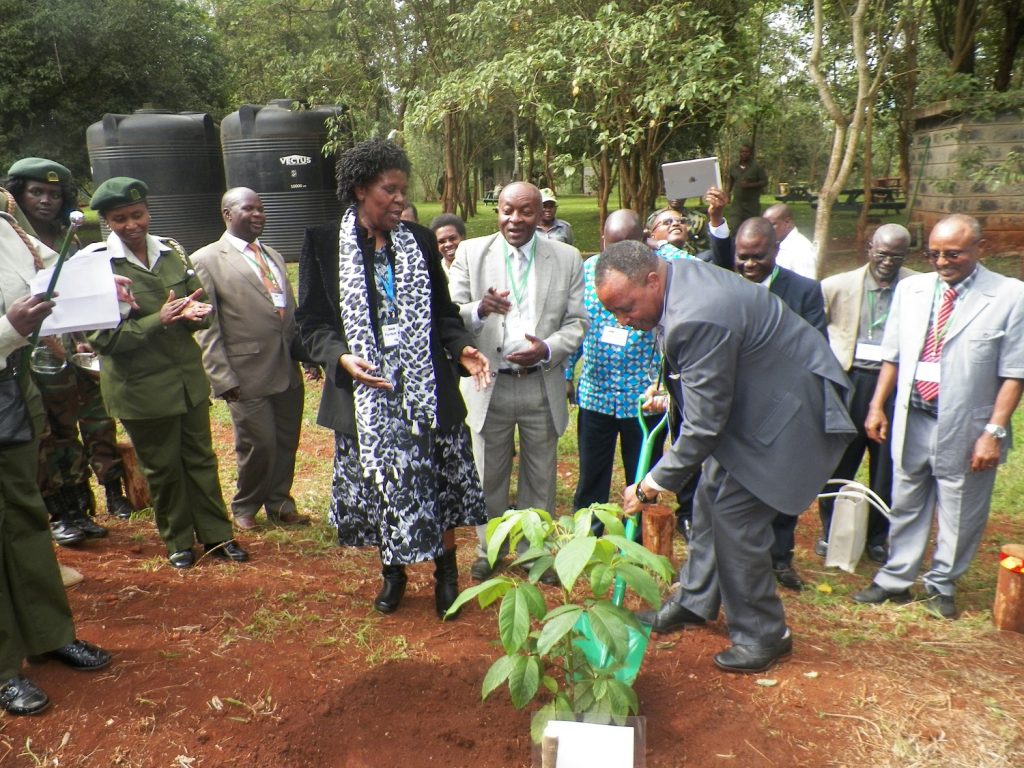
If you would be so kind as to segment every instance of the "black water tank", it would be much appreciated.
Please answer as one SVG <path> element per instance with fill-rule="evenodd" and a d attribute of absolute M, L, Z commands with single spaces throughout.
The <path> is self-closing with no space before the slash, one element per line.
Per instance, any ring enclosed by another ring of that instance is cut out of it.
<path fill-rule="evenodd" d="M 108 114 L 87 129 L 87 142 L 94 184 L 98 185 L 111 177 L 126 176 L 140 179 L 147 184 L 149 191 L 148 201 L 152 220 L 150 227 L 151 234 L 171 237 L 177 240 L 190 252 L 219 239 L 224 230 L 220 209 L 220 199 L 225 189 L 218 128 L 210 114 L 189 112 L 178 113 L 152 109 L 140 109 L 130 115 Z M 104 237 L 109 233 L 104 226 Z"/>
<path fill-rule="evenodd" d="M 339 219 L 342 212 L 336 194 L 334 154 L 326 155 L 322 151 L 328 135 L 327 119 L 334 118 L 341 120 L 343 132 L 347 133 L 347 108 L 340 106 L 323 106 L 311 109 L 292 109 L 293 101 L 281 99 L 264 106 L 245 105 L 222 120 L 221 134 L 226 182 L 229 188 L 241 186 L 254 189 L 263 201 L 268 220 L 261 239 L 281 252 L 288 261 L 297 261 L 301 250 L 305 228 Z"/>

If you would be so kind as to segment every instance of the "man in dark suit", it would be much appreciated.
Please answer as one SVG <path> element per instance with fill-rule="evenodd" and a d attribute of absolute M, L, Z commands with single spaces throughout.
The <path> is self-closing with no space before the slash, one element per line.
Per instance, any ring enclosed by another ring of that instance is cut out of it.
<path fill-rule="evenodd" d="M 633 515 L 662 492 L 679 488 L 703 463 L 703 476 L 697 491 L 690 556 L 680 570 L 680 590 L 657 611 L 640 616 L 658 633 L 713 620 L 724 605 L 733 646 L 715 657 L 715 664 L 728 671 L 759 673 L 791 653 L 792 641 L 771 569 L 771 523 L 776 510 L 802 510 L 815 498 L 855 430 L 844 405 L 851 386 L 823 337 L 769 294 L 736 275 L 694 260 L 662 261 L 641 244 L 626 241 L 609 247 L 600 257 L 595 279 L 599 299 L 620 323 L 643 330 L 656 329 L 663 342 L 670 394 L 682 403 L 683 421 L 678 440 L 648 475 L 623 493 L 624 511 Z"/>
<path fill-rule="evenodd" d="M 828 339 L 822 292 L 818 282 L 776 264 L 779 248 L 774 227 L 767 219 L 756 217 L 746 220 L 737 231 L 735 246 L 735 270 L 752 282 L 767 287 L 770 293 L 779 297 L 786 306 L 818 330 L 824 337 Z M 802 591 L 803 581 L 792 565 L 796 526 L 800 509 L 792 513 L 777 513 L 772 525 L 775 539 L 772 549 L 772 564 L 776 579 L 781 586 L 794 591 Z"/>
<path fill-rule="evenodd" d="M 231 503 L 234 525 L 241 530 L 256 529 L 255 515 L 264 507 L 269 521 L 278 524 L 308 524 L 309 518 L 298 513 L 291 491 L 304 401 L 304 385 L 295 356 L 300 356 L 301 345 L 296 337 L 295 300 L 281 254 L 258 240 L 265 223 L 263 204 L 254 190 L 238 187 L 227 191 L 221 201 L 226 230 L 221 239 L 193 253 L 194 266 L 214 310 L 210 327 L 195 334 L 203 350 L 203 362 L 215 396 L 226 400 L 233 422 L 238 470 L 237 491 Z"/>

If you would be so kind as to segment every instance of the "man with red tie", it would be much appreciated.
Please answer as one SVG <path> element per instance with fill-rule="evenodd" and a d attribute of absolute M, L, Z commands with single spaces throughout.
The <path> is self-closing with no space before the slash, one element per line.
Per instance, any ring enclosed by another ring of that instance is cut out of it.
<path fill-rule="evenodd" d="M 1010 421 L 1024 388 L 1024 283 L 992 272 L 978 263 L 983 242 L 980 224 L 971 217 L 956 213 L 939 221 L 930 234 L 926 256 L 935 267 L 935 273 L 909 276 L 897 284 L 882 346 L 882 367 L 865 423 L 867 436 L 879 442 L 890 432 L 883 404 L 895 388 L 896 396 L 891 438 L 894 474 L 889 557 L 869 588 L 852 596 L 859 603 L 907 602 L 923 562 L 934 515 L 938 518 L 938 537 L 930 568 L 922 577 L 927 595 L 925 608 L 936 617 L 952 619 L 958 615 L 954 599 L 956 579 L 966 571 L 979 546 L 986 525 L 997 466 L 1005 460 L 1010 446 Z"/>
<path fill-rule="evenodd" d="M 298 513 L 291 491 L 304 399 L 304 385 L 297 361 L 304 359 L 294 320 L 295 298 L 280 254 L 259 240 L 266 220 L 262 203 L 256 192 L 247 188 L 228 189 L 221 202 L 226 231 L 220 240 L 197 251 L 191 258 L 214 311 L 210 327 L 195 334 L 203 350 L 203 362 L 215 396 L 226 400 L 233 421 L 238 469 L 237 491 L 231 503 L 234 525 L 241 530 L 256 529 L 255 515 L 264 507 L 270 523 L 296 525 L 308 524 L 309 518 Z"/>

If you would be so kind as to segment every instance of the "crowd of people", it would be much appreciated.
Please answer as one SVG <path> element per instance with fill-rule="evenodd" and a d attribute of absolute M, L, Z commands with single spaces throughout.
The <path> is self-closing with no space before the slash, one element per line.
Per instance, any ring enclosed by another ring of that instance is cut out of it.
<path fill-rule="evenodd" d="M 469 239 L 461 218 L 445 213 L 424 227 L 408 197 L 410 165 L 402 148 L 372 139 L 343 152 L 336 167 L 342 219 L 306 231 L 296 297 L 282 255 L 260 239 L 267 218 L 257 190 L 232 188 L 222 197 L 223 237 L 190 255 L 175 240 L 151 234 L 146 181 L 119 176 L 100 183 L 89 202 L 110 232 L 104 241 L 81 248 L 67 220 L 77 201 L 69 169 L 51 160 L 27 157 L 11 166 L 0 201 L 0 621 L 0 707 L 13 715 L 41 712 L 49 698 L 21 672 L 27 656 L 44 656 L 87 671 L 109 665 L 111 654 L 76 637 L 64 588 L 82 576 L 58 566 L 53 546 L 77 546 L 108 533 L 97 521 L 89 470 L 105 490 L 108 515 L 131 517 L 113 419 L 121 420 L 148 484 L 156 525 L 172 568 L 193 568 L 199 543 L 205 557 L 244 563 L 250 555 L 234 535 L 268 525 L 308 526 L 292 495 L 306 378 L 323 387 L 316 423 L 335 432 L 330 508 L 314 511 L 336 526 L 339 545 L 377 548 L 382 582 L 372 607 L 386 615 L 400 608 L 410 565 L 434 562 L 436 613 L 446 619 L 460 591 L 454 531 L 476 525 L 479 544 L 468 575 L 480 582 L 507 565 L 510 552 L 487 558 L 486 523 L 511 507 L 555 510 L 557 445 L 576 403 L 580 473 L 572 504 L 577 508 L 609 500 L 617 443 L 625 471 L 624 514 L 637 514 L 664 493 L 676 495 L 678 529 L 689 544 L 675 593 L 639 618 L 661 634 L 704 625 L 725 609 L 731 646 L 713 659 L 728 672 L 761 672 L 792 653 L 793 638 L 776 588 L 803 589 L 793 562 L 796 522 L 833 477 L 853 477 L 868 452 L 870 487 L 892 511 L 871 513 L 866 552 L 881 567 L 870 586 L 852 596 L 859 603 L 908 602 L 925 559 L 933 516 L 940 532 L 924 582 L 926 610 L 943 619 L 956 618 L 955 585 L 981 544 L 997 467 L 1010 447 L 1009 428 L 1024 382 L 1024 285 L 979 265 L 983 235 L 976 219 L 954 214 L 934 225 L 924 254 L 935 270 L 921 275 L 904 268 L 912 238 L 901 225 L 882 225 L 871 238 L 864 267 L 818 281 L 818 256 L 784 204 L 759 210 L 767 178 L 745 146 L 724 190 L 708 189 L 705 214 L 674 200 L 646 220 L 626 209 L 606 217 L 600 255 L 583 261 L 553 190 L 520 181 L 506 184 L 497 196 L 497 232 Z M 35 339 L 55 300 L 28 289 L 34 273 L 58 260 L 58 249 L 109 261 L 121 319 L 114 328 Z M 210 397 L 225 400 L 233 425 L 238 474 L 234 496 L 225 504 L 210 429 Z M 671 441 L 656 447 L 648 474 L 635 477 L 641 440 L 637 402 L 651 422 L 670 410 Z M 816 554 L 827 556 L 834 504 L 823 498 Z M 557 585 L 554 569 L 532 569 L 531 580 Z M 733 200 L 733 232 L 724 212 Z"/>

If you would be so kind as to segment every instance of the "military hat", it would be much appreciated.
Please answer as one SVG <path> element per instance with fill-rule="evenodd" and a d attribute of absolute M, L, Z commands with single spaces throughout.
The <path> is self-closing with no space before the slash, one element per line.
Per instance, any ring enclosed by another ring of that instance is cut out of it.
<path fill-rule="evenodd" d="M 105 181 L 97 187 L 90 202 L 90 207 L 102 213 L 114 209 L 142 202 L 147 198 L 148 186 L 142 181 L 128 177 L 114 177 Z"/>
<path fill-rule="evenodd" d="M 71 171 L 63 165 L 48 159 L 35 157 L 26 157 L 15 162 L 8 171 L 8 177 L 18 177 L 38 181 L 57 184 L 70 184 L 72 176 Z"/>

